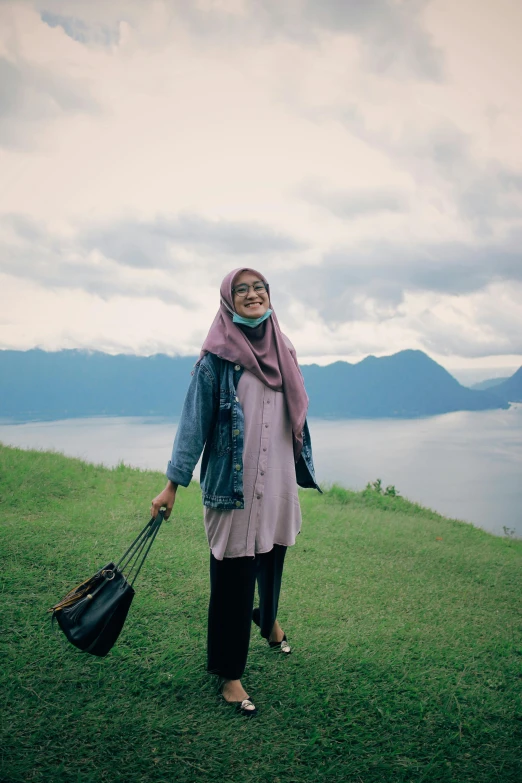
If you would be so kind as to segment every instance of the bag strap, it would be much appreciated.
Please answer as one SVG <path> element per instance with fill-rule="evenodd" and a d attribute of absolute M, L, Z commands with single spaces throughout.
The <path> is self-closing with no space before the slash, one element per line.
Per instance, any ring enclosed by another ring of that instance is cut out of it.
<path fill-rule="evenodd" d="M 164 512 L 160 510 L 157 516 L 151 519 L 135 539 L 116 565 L 116 569 L 122 571 L 127 568 L 131 568 L 125 577 L 132 587 L 140 571 L 164 519 Z M 130 579 L 136 568 L 137 569 L 131 582 Z"/>

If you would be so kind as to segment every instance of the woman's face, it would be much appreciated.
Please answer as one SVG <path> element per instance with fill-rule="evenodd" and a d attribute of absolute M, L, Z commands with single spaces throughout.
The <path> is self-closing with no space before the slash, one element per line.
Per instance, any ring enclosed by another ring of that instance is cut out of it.
<path fill-rule="evenodd" d="M 243 296 L 234 293 L 233 298 L 234 308 L 237 314 L 243 317 L 248 318 L 256 319 L 264 315 L 269 307 L 269 297 L 267 291 L 254 291 L 253 285 L 256 283 L 263 283 L 259 276 L 249 271 L 242 271 L 235 279 L 233 285 L 233 289 L 237 289 L 239 285 L 250 285 L 248 292 Z"/>

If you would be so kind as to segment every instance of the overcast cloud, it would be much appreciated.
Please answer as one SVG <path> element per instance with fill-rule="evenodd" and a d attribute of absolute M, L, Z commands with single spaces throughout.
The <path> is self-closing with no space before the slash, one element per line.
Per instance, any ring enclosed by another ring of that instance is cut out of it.
<path fill-rule="evenodd" d="M 358 360 L 368 353 L 386 354 L 409 347 L 425 350 L 448 367 L 522 365 L 522 150 L 519 140 L 522 112 L 519 83 L 522 61 L 517 34 L 522 24 L 522 7 L 511 0 L 402 0 L 322 0 L 159 0 L 152 5 L 132 0 L 101 3 L 84 0 L 20 0 L 0 3 L 0 151 L 3 185 L 0 196 L 0 348 L 80 347 L 139 352 L 197 353 L 217 307 L 220 279 L 233 267 L 253 265 L 268 276 L 279 318 L 304 361 Z"/>

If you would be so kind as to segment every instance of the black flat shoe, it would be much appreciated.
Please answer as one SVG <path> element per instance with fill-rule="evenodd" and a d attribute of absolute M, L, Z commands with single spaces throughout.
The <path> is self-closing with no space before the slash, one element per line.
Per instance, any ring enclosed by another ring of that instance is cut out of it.
<path fill-rule="evenodd" d="M 287 655 L 291 653 L 291 648 L 289 644 L 285 633 L 283 639 L 279 642 L 272 642 L 268 641 L 270 648 L 275 649 L 280 649 L 282 653 L 287 654 Z M 260 628 L 260 611 L 258 607 L 253 609 L 252 615 L 252 619 L 255 624 Z"/>
<path fill-rule="evenodd" d="M 236 712 L 240 714 L 245 717 L 254 717 L 258 714 L 258 710 L 250 699 L 245 699 L 240 702 L 231 702 L 226 700 L 221 693 L 221 698 L 227 705 L 235 707 Z"/>
<path fill-rule="evenodd" d="M 221 696 L 222 700 L 231 707 L 235 707 L 236 712 L 237 712 L 245 718 L 254 718 L 257 714 L 257 708 L 253 701 L 250 701 L 250 699 L 243 699 L 243 701 L 227 701 L 222 693 Z"/>
<path fill-rule="evenodd" d="M 292 651 L 287 639 L 286 634 L 284 634 L 283 639 L 279 642 L 268 642 L 271 649 L 279 648 L 281 652 L 287 655 Z"/>
<path fill-rule="evenodd" d="M 243 717 L 255 717 L 258 713 L 257 709 L 253 703 L 250 699 L 245 699 L 240 703 L 236 703 L 236 711 L 240 713 Z"/>
<path fill-rule="evenodd" d="M 219 677 L 217 687 L 218 693 L 222 700 L 228 705 L 234 706 L 238 713 L 245 717 L 255 717 L 258 713 L 257 709 L 251 700 L 248 697 L 240 702 L 232 702 L 225 699 L 222 692 L 222 689 L 226 681 L 223 677 Z"/>

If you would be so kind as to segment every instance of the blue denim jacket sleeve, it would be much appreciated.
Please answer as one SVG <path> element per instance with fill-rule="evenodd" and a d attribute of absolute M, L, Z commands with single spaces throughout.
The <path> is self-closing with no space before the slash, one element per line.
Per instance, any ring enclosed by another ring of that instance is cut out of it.
<path fill-rule="evenodd" d="M 189 485 L 196 465 L 200 457 L 214 422 L 219 399 L 216 391 L 215 380 L 207 365 L 198 362 L 194 368 L 190 385 L 185 400 L 180 420 L 173 445 L 172 455 L 167 468 L 166 475 L 173 482 L 185 487 Z"/>

